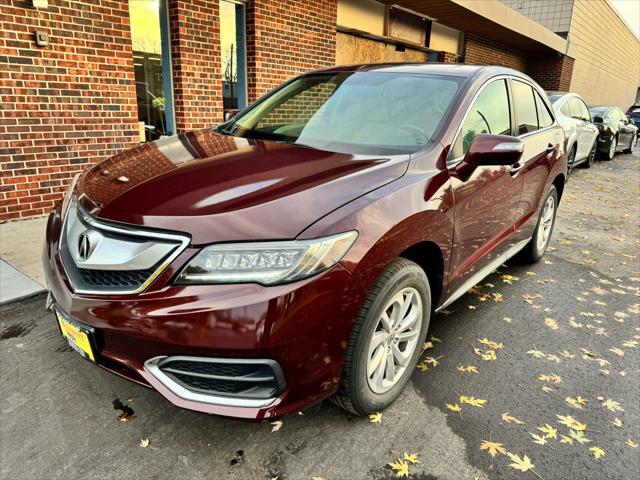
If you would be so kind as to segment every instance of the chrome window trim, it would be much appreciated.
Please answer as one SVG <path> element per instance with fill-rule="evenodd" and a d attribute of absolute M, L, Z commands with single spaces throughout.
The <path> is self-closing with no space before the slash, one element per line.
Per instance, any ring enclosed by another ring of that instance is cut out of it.
<path fill-rule="evenodd" d="M 462 161 L 465 155 L 454 159 L 450 158 L 452 154 L 453 148 L 461 132 L 461 129 L 474 104 L 478 97 L 487 86 L 496 81 L 503 80 L 517 80 L 530 86 L 542 96 L 543 100 L 547 96 L 543 96 L 535 85 L 526 79 L 512 75 L 504 74 L 492 77 L 485 82 L 478 90 L 473 97 L 461 121 L 458 126 L 455 134 L 453 138 L 446 163 L 448 167 L 454 166 Z M 553 118 L 553 123 L 549 126 L 535 131 L 513 137 L 521 139 L 527 137 L 530 135 L 539 133 L 551 129 L 557 125 L 557 116 L 552 106 L 550 110 Z M 510 102 L 509 109 L 511 116 L 511 104 L 513 103 L 512 94 L 508 85 L 507 87 Z M 514 121 L 512 117 L 510 121 Z M 511 126 L 513 130 L 513 124 Z"/>
<path fill-rule="evenodd" d="M 152 376 L 172 393 L 184 400 L 205 404 L 234 407 L 253 408 L 267 407 L 276 401 L 276 397 L 267 399 L 255 399 L 236 397 L 227 397 L 216 395 L 212 395 L 191 391 L 180 385 L 159 369 L 159 364 L 162 360 L 174 357 L 160 356 L 148 359 L 144 364 L 144 370 Z M 228 359 L 236 363 L 251 362 L 266 362 L 266 360 L 256 359 L 251 360 L 235 359 Z M 193 357 L 181 356 L 178 358 L 185 359 L 202 360 L 202 357 Z M 270 361 L 275 363 L 280 368 L 276 361 Z M 215 359 L 219 361 L 225 361 L 222 359 Z"/>
<path fill-rule="evenodd" d="M 138 288 L 131 290 L 98 290 L 81 288 L 75 285 L 62 258 L 60 258 L 60 262 L 65 273 L 75 292 L 73 293 L 105 296 L 110 295 L 129 295 L 141 293 L 184 251 L 189 244 L 191 239 L 190 236 L 145 230 L 136 227 L 123 224 L 118 226 L 98 220 L 89 213 L 78 203 L 76 198 L 72 196 L 70 200 L 69 208 L 65 214 L 62 224 L 59 243 L 59 249 L 62 241 L 62 237 L 66 234 L 66 222 L 70 208 L 75 205 L 79 217 L 93 228 L 113 233 L 136 237 L 143 237 L 143 238 L 178 242 L 178 246 L 151 274 Z"/>

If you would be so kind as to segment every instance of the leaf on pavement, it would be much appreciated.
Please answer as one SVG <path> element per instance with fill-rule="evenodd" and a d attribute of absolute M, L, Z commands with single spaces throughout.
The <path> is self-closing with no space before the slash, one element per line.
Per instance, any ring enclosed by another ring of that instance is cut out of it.
<path fill-rule="evenodd" d="M 518 455 L 507 452 L 507 454 L 511 459 L 513 463 L 508 465 L 513 468 L 520 471 L 525 472 L 532 469 L 535 465 L 531 461 L 527 455 L 524 455 L 521 459 Z"/>
<path fill-rule="evenodd" d="M 627 439 L 625 443 L 627 445 L 632 448 L 638 448 L 638 446 L 639 444 L 635 442 L 631 439 Z"/>
<path fill-rule="evenodd" d="M 609 410 L 614 412 L 619 411 L 624 411 L 620 403 L 611 399 L 608 399 L 601 404 Z"/>
<path fill-rule="evenodd" d="M 624 351 L 619 348 L 615 347 L 608 350 L 610 351 L 618 356 L 623 356 L 625 355 Z"/>
<path fill-rule="evenodd" d="M 535 443 L 540 445 L 544 445 L 547 443 L 547 439 L 545 436 L 537 435 L 539 434 L 530 433 L 530 435 L 534 438 L 533 443 Z"/>
<path fill-rule="evenodd" d="M 598 459 L 604 456 L 605 454 L 604 450 L 603 450 L 600 448 L 595 446 L 588 449 L 592 452 L 595 459 Z"/>
<path fill-rule="evenodd" d="M 548 327 L 553 330 L 558 330 L 559 328 L 557 321 L 555 319 L 548 317 L 547 316 L 544 320 L 544 322 L 547 326 Z"/>
<path fill-rule="evenodd" d="M 429 370 L 429 366 L 425 362 L 421 362 L 416 365 L 416 368 L 423 372 L 425 372 Z"/>
<path fill-rule="evenodd" d="M 563 443 L 571 445 L 573 444 L 573 439 L 570 437 L 561 434 L 560 436 L 561 438 L 560 443 Z"/>
<path fill-rule="evenodd" d="M 383 414 L 380 412 L 376 412 L 369 415 L 370 423 L 381 423 Z"/>
<path fill-rule="evenodd" d="M 502 274 L 504 275 L 501 275 L 501 278 L 504 283 L 512 284 L 513 281 L 518 281 L 519 279 L 518 277 L 506 274 Z"/>
<path fill-rule="evenodd" d="M 478 370 L 476 366 L 472 365 L 468 365 L 465 367 L 464 367 L 460 365 L 457 368 L 458 371 L 470 373 L 478 373 Z"/>
<path fill-rule="evenodd" d="M 580 422 L 573 417 L 569 415 L 565 416 L 560 415 L 556 415 L 560 420 L 557 422 L 566 426 L 570 429 L 580 431 L 586 430 L 586 424 Z"/>
<path fill-rule="evenodd" d="M 530 350 L 526 353 L 530 354 L 535 358 L 541 359 L 546 357 L 546 354 L 534 348 Z"/>
<path fill-rule="evenodd" d="M 587 404 L 588 401 L 584 398 L 579 395 L 575 397 L 569 397 L 569 396 L 565 398 L 565 401 L 574 407 L 578 409 L 582 409 L 582 406 Z"/>
<path fill-rule="evenodd" d="M 585 444 L 590 442 L 590 439 L 586 438 L 583 431 L 570 430 L 569 436 L 580 444 Z"/>
<path fill-rule="evenodd" d="M 525 422 L 517 418 L 512 416 L 507 412 L 503 412 L 501 415 L 501 419 L 506 422 L 509 423 L 514 423 L 520 425 L 525 424 Z"/>
<path fill-rule="evenodd" d="M 404 452 L 403 456 L 404 460 L 411 463 L 412 464 L 420 463 L 420 461 L 418 459 L 417 454 L 413 453 Z"/>
<path fill-rule="evenodd" d="M 283 425 L 283 421 L 273 421 L 275 422 L 271 422 L 272 428 L 272 433 L 275 432 L 276 432 L 281 429 Z"/>
<path fill-rule="evenodd" d="M 407 462 L 401 459 L 398 459 L 397 462 L 392 462 L 388 464 L 394 471 L 396 477 L 409 477 L 409 466 Z"/>
<path fill-rule="evenodd" d="M 475 407 L 483 407 L 486 402 L 486 400 L 480 399 L 476 399 L 475 397 L 471 396 L 460 395 L 459 399 L 460 403 L 467 404 L 471 405 Z"/>
<path fill-rule="evenodd" d="M 491 457 L 495 457 L 498 453 L 503 454 L 507 453 L 502 443 L 493 442 L 491 441 L 483 440 L 480 445 L 480 450 L 487 450 Z"/>
<path fill-rule="evenodd" d="M 556 429 L 548 424 L 548 423 L 544 425 L 546 426 L 541 427 L 537 427 L 537 431 L 538 430 L 544 433 L 546 438 L 550 438 L 555 439 L 557 438 L 557 429 Z"/>
<path fill-rule="evenodd" d="M 499 343 L 491 340 L 485 337 L 484 338 L 477 340 L 481 343 L 489 347 L 490 349 L 495 350 L 501 349 L 505 346 L 501 343 Z"/>
<path fill-rule="evenodd" d="M 612 423 L 615 427 L 619 428 L 622 427 L 623 423 L 622 422 L 619 418 L 616 417 Z"/>
<path fill-rule="evenodd" d="M 446 406 L 449 410 L 456 412 L 460 412 L 461 411 L 461 407 L 456 403 L 455 404 L 451 404 L 447 403 Z"/>
<path fill-rule="evenodd" d="M 139 446 L 143 448 L 147 448 L 149 446 L 150 442 L 151 441 L 147 438 L 140 440 Z"/>
<path fill-rule="evenodd" d="M 539 380 L 544 381 L 552 382 L 556 384 L 560 383 L 562 381 L 560 376 L 556 374 L 540 374 L 538 378 Z"/>

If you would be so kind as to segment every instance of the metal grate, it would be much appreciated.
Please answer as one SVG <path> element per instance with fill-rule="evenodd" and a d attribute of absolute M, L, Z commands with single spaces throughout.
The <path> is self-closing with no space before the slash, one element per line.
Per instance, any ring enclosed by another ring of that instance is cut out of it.
<path fill-rule="evenodd" d="M 273 361 L 240 361 L 236 363 L 229 359 L 192 359 L 188 359 L 193 357 L 170 357 L 161 361 L 158 365 L 159 369 L 172 380 L 191 391 L 213 395 L 259 399 L 267 399 L 274 398 L 284 389 L 284 380 L 279 367 L 275 367 Z"/>
<path fill-rule="evenodd" d="M 77 271 L 84 285 L 89 287 L 102 288 L 108 287 L 121 288 L 128 288 L 135 289 L 141 286 L 151 275 L 154 271 L 154 268 L 143 270 L 121 271 L 98 270 L 82 269 L 76 268 Z"/>

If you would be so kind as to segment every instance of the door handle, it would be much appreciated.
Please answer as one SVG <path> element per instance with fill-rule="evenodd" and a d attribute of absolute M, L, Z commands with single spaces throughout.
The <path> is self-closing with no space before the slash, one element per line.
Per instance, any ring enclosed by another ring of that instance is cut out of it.
<path fill-rule="evenodd" d="M 546 149 L 546 153 L 551 153 L 555 150 L 556 146 L 550 143 L 549 143 Z"/>
<path fill-rule="evenodd" d="M 509 172 L 511 174 L 509 175 L 515 176 L 519 171 L 523 169 L 525 165 L 520 163 L 521 162 L 516 162 L 518 163 L 513 164 Z"/>

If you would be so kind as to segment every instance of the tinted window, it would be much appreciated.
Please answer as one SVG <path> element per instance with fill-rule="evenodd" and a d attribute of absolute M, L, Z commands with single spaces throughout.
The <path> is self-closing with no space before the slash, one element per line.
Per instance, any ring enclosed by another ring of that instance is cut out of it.
<path fill-rule="evenodd" d="M 588 110 L 583 102 L 579 98 L 571 97 L 568 101 L 570 108 L 572 117 L 580 119 L 589 119 L 590 117 Z"/>
<path fill-rule="evenodd" d="M 508 93 L 505 80 L 498 80 L 487 85 L 476 99 L 468 112 L 452 150 L 452 159 L 461 158 L 468 150 L 476 135 L 484 133 L 510 135 L 511 128 Z"/>
<path fill-rule="evenodd" d="M 534 94 L 532 87 L 524 83 L 513 80 L 512 87 L 514 98 L 515 113 L 517 124 L 517 134 L 520 135 L 538 130 L 538 122 Z"/>
<path fill-rule="evenodd" d="M 553 124 L 553 118 L 548 109 L 541 96 L 535 91 L 535 97 L 537 110 L 538 114 L 539 126 L 541 128 L 545 128 Z"/>
<path fill-rule="evenodd" d="M 580 109 L 582 118 L 586 120 L 591 120 L 589 111 L 585 104 L 582 100 L 577 99 Z"/>
<path fill-rule="evenodd" d="M 594 107 L 588 110 L 590 111 L 590 112 L 593 117 L 598 116 L 603 118 L 607 116 L 608 110 L 607 108 L 599 107 Z"/>

